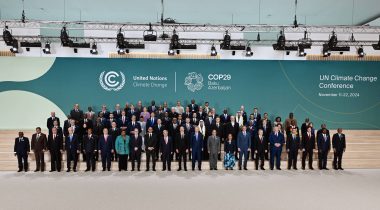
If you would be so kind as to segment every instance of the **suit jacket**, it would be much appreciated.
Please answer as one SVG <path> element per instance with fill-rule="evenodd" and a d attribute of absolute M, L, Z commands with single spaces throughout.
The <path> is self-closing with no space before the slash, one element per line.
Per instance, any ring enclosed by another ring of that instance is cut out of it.
<path fill-rule="evenodd" d="M 110 135 L 107 136 L 107 138 L 106 140 L 104 135 L 100 135 L 99 137 L 98 135 L 98 150 L 101 151 L 101 154 L 107 154 L 111 153 L 113 148 L 114 148 L 114 140 L 112 136 Z"/>
<path fill-rule="evenodd" d="M 16 139 L 15 137 L 14 152 L 18 155 L 26 155 L 28 151 L 29 152 L 30 152 L 30 148 L 29 139 L 27 137 L 23 137 L 20 141 L 20 139 L 18 136 Z"/>
<path fill-rule="evenodd" d="M 203 148 L 203 136 L 199 131 L 198 136 L 198 137 L 197 139 L 195 134 L 194 132 L 191 136 L 190 143 L 191 148 L 193 153 L 197 151 L 201 152 Z"/>
<path fill-rule="evenodd" d="M 60 121 L 58 117 L 55 117 L 54 119 L 51 117 L 50 116 L 47 120 L 47 128 L 50 129 L 54 126 L 53 122 L 56 121 L 58 122 L 58 126 L 60 126 Z"/>
<path fill-rule="evenodd" d="M 62 127 L 57 127 L 57 134 L 62 135 L 63 135 L 63 132 Z M 52 129 L 54 126 L 50 128 L 49 131 L 49 135 L 53 134 L 52 133 Z"/>
<path fill-rule="evenodd" d="M 176 128 L 172 122 L 169 126 L 168 132 L 169 134 L 169 136 L 175 136 L 179 131 L 179 129 L 180 125 L 176 124 Z"/>
<path fill-rule="evenodd" d="M 222 124 L 226 124 L 226 123 L 230 122 L 230 115 L 227 114 L 225 117 L 225 114 L 224 113 L 219 116 L 220 117 L 220 121 Z"/>
<path fill-rule="evenodd" d="M 318 150 L 324 152 L 326 152 L 330 150 L 331 148 L 330 137 L 327 133 L 326 136 L 326 141 L 324 138 L 322 132 L 318 137 Z"/>
<path fill-rule="evenodd" d="M 304 133 L 302 136 L 301 148 L 311 152 L 314 148 L 315 150 L 315 136 L 312 132 L 309 139 L 309 137 L 307 133 Z"/>
<path fill-rule="evenodd" d="M 152 147 L 156 149 L 156 144 L 157 146 L 158 140 L 157 135 L 154 133 L 153 132 L 151 137 L 149 137 L 149 133 L 148 133 L 146 134 L 145 135 L 144 140 L 145 148 L 148 149 L 148 147 Z"/>
<path fill-rule="evenodd" d="M 166 144 L 165 141 L 164 137 L 162 137 L 160 143 L 161 141 L 160 146 L 160 152 L 164 154 L 171 154 L 173 151 L 173 142 L 171 137 L 169 135 L 168 137 L 168 141 Z"/>
<path fill-rule="evenodd" d="M 149 113 L 156 112 L 158 109 L 158 107 L 154 105 L 153 107 L 152 105 L 148 107 L 148 111 Z"/>
<path fill-rule="evenodd" d="M 190 112 L 195 113 L 193 112 L 198 112 L 199 108 L 197 104 L 190 104 L 188 105 Z"/>
<path fill-rule="evenodd" d="M 283 145 L 285 142 L 284 135 L 280 132 L 278 132 L 278 136 L 276 136 L 274 132 L 272 132 L 269 137 L 269 141 L 270 143 L 271 149 L 277 149 L 281 150 Z M 275 147 L 275 144 L 278 143 L 282 145 L 279 147 Z"/>
<path fill-rule="evenodd" d="M 179 153 L 182 153 L 187 152 L 185 151 L 189 149 L 189 137 L 190 135 L 185 132 L 182 140 L 181 135 L 179 132 L 175 137 L 175 149 L 179 150 Z"/>
<path fill-rule="evenodd" d="M 249 132 L 247 130 L 246 133 L 245 137 L 242 131 L 238 133 L 237 142 L 237 147 L 240 148 L 241 151 L 247 151 L 250 147 L 251 149 L 251 136 Z"/>
<path fill-rule="evenodd" d="M 78 122 L 82 119 L 83 115 L 83 111 L 81 110 L 75 111 L 74 109 L 70 111 L 70 114 L 71 118 Z"/>
<path fill-rule="evenodd" d="M 132 152 L 136 152 L 141 153 L 142 149 L 142 136 L 138 135 L 137 139 L 136 137 L 135 139 L 135 135 L 131 135 L 130 142 L 129 141 L 130 151 Z M 133 150 L 136 148 L 134 147 L 137 147 L 137 151 Z"/>
<path fill-rule="evenodd" d="M 338 133 L 337 133 L 333 135 L 333 139 L 332 141 L 333 149 L 334 149 L 338 152 L 342 152 L 346 147 L 346 142 L 345 135 L 342 133 L 340 138 Z"/>
<path fill-rule="evenodd" d="M 157 119 L 155 116 L 152 121 L 152 118 L 149 118 L 146 123 L 146 128 L 152 127 L 153 128 L 156 123 L 157 125 Z"/>
<path fill-rule="evenodd" d="M 119 128 L 122 127 L 128 127 L 128 125 L 129 121 L 127 116 L 125 116 L 125 119 L 123 123 L 122 116 L 119 117 L 121 118 L 118 118 L 117 124 Z"/>
<path fill-rule="evenodd" d="M 219 128 L 215 122 L 211 125 L 211 133 L 212 131 L 212 130 L 216 130 L 217 134 L 215 134 L 221 138 L 224 138 L 224 130 L 222 124 L 223 123 L 219 123 Z"/>
<path fill-rule="evenodd" d="M 182 119 L 186 120 L 184 119 L 188 118 L 192 118 L 192 113 L 191 112 L 187 113 L 186 112 L 182 113 Z"/>
<path fill-rule="evenodd" d="M 98 114 L 99 117 L 101 112 L 102 113 L 103 113 L 103 117 L 107 119 L 109 119 L 110 112 L 109 111 L 105 111 L 104 114 L 103 111 L 99 111 Z M 114 115 L 114 117 L 115 117 L 115 116 Z"/>
<path fill-rule="evenodd" d="M 35 152 L 41 152 L 41 151 L 46 149 L 47 143 L 47 138 L 45 134 L 41 133 L 40 132 L 40 136 L 38 140 L 37 139 L 37 135 L 36 133 L 32 135 L 31 149 Z"/>
<path fill-rule="evenodd" d="M 139 124 L 136 120 L 134 123 L 134 127 L 132 124 L 132 121 L 130 121 L 128 125 L 128 130 L 127 134 L 132 135 L 134 134 L 131 134 L 132 130 L 133 132 L 135 128 L 137 128 L 140 134 L 141 131 L 141 129 L 140 122 Z"/>
<path fill-rule="evenodd" d="M 63 150 L 63 138 L 62 134 L 57 134 L 55 138 L 53 138 L 53 134 L 52 134 L 48 136 L 47 146 L 48 150 L 52 153 L 57 153 L 61 151 L 59 150 Z"/>
<path fill-rule="evenodd" d="M 87 153 L 93 153 L 97 150 L 98 146 L 98 136 L 97 136 L 93 134 L 92 134 L 90 138 L 88 135 L 84 135 L 83 140 L 83 150 Z"/>
<path fill-rule="evenodd" d="M 269 150 L 268 145 L 268 141 L 266 137 L 263 135 L 260 140 L 259 134 L 258 136 L 257 134 L 254 138 L 254 147 L 253 147 L 255 151 L 257 151 L 260 155 L 260 153 L 264 153 L 266 149 L 268 152 Z"/>
<path fill-rule="evenodd" d="M 78 136 L 75 133 L 72 137 L 72 140 L 70 140 L 70 136 L 68 135 L 65 140 L 65 150 L 68 152 L 76 153 L 77 150 L 80 150 L 80 145 Z"/>
<path fill-rule="evenodd" d="M 207 141 L 207 145 L 208 151 L 212 154 L 220 153 L 221 145 L 221 138 L 217 136 L 216 135 L 215 140 L 213 136 L 209 136 Z"/>
<path fill-rule="evenodd" d="M 238 123 L 234 123 L 234 125 L 233 127 L 231 122 L 230 122 L 226 124 L 225 123 L 224 133 L 223 131 L 224 135 L 224 138 L 227 139 L 228 135 L 229 134 L 231 133 L 233 137 L 233 139 L 237 139 L 238 134 L 239 130 L 239 126 Z"/>
<path fill-rule="evenodd" d="M 109 135 L 111 135 L 113 139 L 114 143 L 117 137 L 118 136 L 122 133 L 121 132 L 119 128 L 116 128 L 115 130 L 112 128 L 110 128 L 109 131 Z"/>
<path fill-rule="evenodd" d="M 122 110 L 121 109 L 119 110 L 114 110 L 113 113 L 114 117 L 117 119 L 121 117 L 121 114 Z"/>
<path fill-rule="evenodd" d="M 167 129 L 166 128 L 166 126 L 162 124 L 161 125 L 159 129 L 158 123 L 157 125 L 156 123 L 153 129 L 153 132 L 159 137 L 157 138 L 161 138 L 163 135 L 163 130 Z"/>
<path fill-rule="evenodd" d="M 293 140 L 293 135 L 289 135 L 288 137 L 287 135 L 286 148 L 286 149 L 292 152 L 298 151 L 300 148 L 300 138 L 297 134 Z"/>

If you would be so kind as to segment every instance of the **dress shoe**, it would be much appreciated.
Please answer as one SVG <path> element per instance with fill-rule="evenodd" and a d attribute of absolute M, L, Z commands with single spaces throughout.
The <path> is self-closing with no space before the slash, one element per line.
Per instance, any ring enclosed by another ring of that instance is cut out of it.
<path fill-rule="evenodd" d="M 178 170 L 177 168 L 177 171 L 181 171 L 180 167 Z"/>
<path fill-rule="evenodd" d="M 102 171 L 106 171 L 105 167 L 104 169 L 103 167 Z"/>
<path fill-rule="evenodd" d="M 57 172 L 61 172 L 61 170 L 57 170 Z"/>
<path fill-rule="evenodd" d="M 34 169 L 34 172 L 38 172 L 40 171 L 36 169 L 35 171 Z"/>
<path fill-rule="evenodd" d="M 168 169 L 168 171 L 171 171 L 171 169 Z"/>
<path fill-rule="evenodd" d="M 130 170 L 133 171 L 135 171 L 135 169 Z"/>
<path fill-rule="evenodd" d="M 202 169 L 200 168 L 197 170 L 202 171 Z"/>
<path fill-rule="evenodd" d="M 281 168 L 277 168 L 277 170 L 283 170 Z"/>
<path fill-rule="evenodd" d="M 69 169 L 65 172 L 70 172 L 70 169 Z"/>
<path fill-rule="evenodd" d="M 48 172 L 54 172 L 56 170 L 51 170 Z"/>
<path fill-rule="evenodd" d="M 138 171 L 140 171 L 140 168 L 138 168 Z"/>
<path fill-rule="evenodd" d="M 144 170 L 147 171 L 149 171 L 149 169 Z"/>
<path fill-rule="evenodd" d="M 21 172 L 23 170 L 20 169 L 16 172 Z"/>
<path fill-rule="evenodd" d="M 90 169 L 86 169 L 85 172 L 91 171 L 90 170 Z"/>
<path fill-rule="evenodd" d="M 29 170 L 26 169 L 23 171 L 27 172 Z"/>
<path fill-rule="evenodd" d="M 154 171 L 156 171 L 156 169 L 151 170 Z"/>
<path fill-rule="evenodd" d="M 218 170 L 216 167 L 214 170 Z"/>
<path fill-rule="evenodd" d="M 77 170 L 75 169 L 73 169 L 73 172 L 77 172 Z"/>
<path fill-rule="evenodd" d="M 261 167 L 261 170 L 265 170 L 265 168 L 263 167 Z"/>
<path fill-rule="evenodd" d="M 184 169 L 184 171 L 187 171 L 187 169 Z M 343 170 L 343 169 L 342 168 L 342 170 Z"/>
<path fill-rule="evenodd" d="M 335 167 L 332 169 L 337 170 L 339 169 Z"/>
<path fill-rule="evenodd" d="M 324 170 L 329 170 L 329 168 L 324 168 Z"/>
<path fill-rule="evenodd" d="M 166 169 L 162 169 L 162 171 L 166 171 Z"/>
<path fill-rule="evenodd" d="M 312 167 L 309 168 L 310 170 L 314 170 L 314 168 Z"/>
<path fill-rule="evenodd" d="M 293 168 L 294 170 L 298 170 L 298 168 Z"/>
<path fill-rule="evenodd" d="M 273 168 L 270 168 L 270 170 L 273 170 Z"/>
<path fill-rule="evenodd" d="M 111 169 L 109 168 L 106 170 L 111 171 Z"/>
<path fill-rule="evenodd" d="M 345 170 L 341 167 L 337 169 L 341 170 Z"/>
<path fill-rule="evenodd" d="M 241 166 L 240 168 L 239 166 L 239 170 L 242 170 Z"/>
<path fill-rule="evenodd" d="M 244 168 L 244 170 L 249 170 L 246 168 Z"/>

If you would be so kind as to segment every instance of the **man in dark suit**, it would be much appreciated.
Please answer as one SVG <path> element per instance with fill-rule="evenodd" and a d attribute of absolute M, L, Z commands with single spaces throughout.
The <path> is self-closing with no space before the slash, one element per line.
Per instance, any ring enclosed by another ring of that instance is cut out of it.
<path fill-rule="evenodd" d="M 165 130 L 163 132 L 163 137 L 161 138 L 160 149 L 161 157 L 163 164 L 163 169 L 161 170 L 165 171 L 167 168 L 169 172 L 170 170 L 171 172 L 171 161 L 173 153 L 173 142 L 171 137 L 169 135 L 168 137 L 168 132 L 169 131 Z"/>
<path fill-rule="evenodd" d="M 220 121 L 220 117 L 218 117 L 220 116 L 216 117 L 214 121 L 209 130 L 216 130 L 217 134 L 216 134 L 220 139 L 222 144 L 224 141 L 224 128 L 221 122 Z M 218 154 L 218 160 L 221 160 L 221 154 Z"/>
<path fill-rule="evenodd" d="M 239 170 L 243 169 L 242 168 L 242 160 L 244 156 L 244 162 L 243 164 L 244 170 L 247 170 L 247 167 L 248 153 L 251 149 L 251 136 L 249 132 L 247 132 L 247 128 L 248 127 L 244 126 L 242 127 L 242 131 L 238 133 L 237 142 L 237 146 L 239 154 Z"/>
<path fill-rule="evenodd" d="M 177 121 L 177 118 L 173 118 L 172 121 L 172 122 L 173 123 L 169 124 L 168 131 L 168 135 L 170 136 L 174 136 L 178 133 L 179 129 L 179 125 L 180 126 Z"/>
<path fill-rule="evenodd" d="M 202 159 L 201 155 L 203 151 L 203 136 L 199 131 L 199 126 L 195 127 L 195 132 L 191 135 L 190 144 L 190 150 L 192 154 L 192 169 L 194 172 L 195 166 L 195 162 L 199 163 L 198 164 L 198 170 L 200 170 L 201 172 Z"/>
<path fill-rule="evenodd" d="M 327 129 L 323 127 L 322 132 L 318 137 L 318 141 L 319 159 L 319 169 L 322 170 L 328 170 L 327 165 L 327 157 L 329 152 L 331 148 L 330 137 L 327 133 Z"/>
<path fill-rule="evenodd" d="M 24 133 L 20 131 L 19 133 L 19 137 L 17 138 L 15 138 L 14 151 L 15 156 L 17 156 L 18 162 L 18 168 L 19 168 L 18 172 L 24 171 L 27 172 L 28 168 L 28 155 L 30 151 L 30 147 L 29 140 L 27 137 L 24 137 Z"/>
<path fill-rule="evenodd" d="M 258 136 L 257 134 L 254 138 L 254 153 L 256 154 L 255 165 L 255 169 L 258 170 L 259 164 L 259 159 L 260 161 L 260 168 L 261 170 L 265 170 L 264 167 L 265 154 L 267 153 L 268 149 L 268 145 L 267 138 L 265 138 L 264 133 L 262 129 L 259 129 L 258 132 Z"/>
<path fill-rule="evenodd" d="M 146 123 L 146 127 L 153 127 L 155 126 L 157 122 L 157 117 L 156 119 L 155 114 L 153 111 L 150 115 L 150 117 L 151 118 L 147 119 Z"/>
<path fill-rule="evenodd" d="M 230 118 L 230 122 L 226 123 L 224 127 L 224 133 L 223 131 L 224 137 L 224 139 L 227 139 L 228 134 L 232 134 L 234 140 L 236 140 L 238 135 L 239 129 L 239 125 L 235 120 L 235 116 L 231 116 Z M 238 159 L 238 150 L 237 152 L 238 147 L 236 147 L 235 158 Z"/>
<path fill-rule="evenodd" d="M 178 155 L 178 166 L 179 166 L 177 171 L 181 171 L 182 169 L 182 161 L 183 159 L 184 170 L 187 171 L 187 156 L 189 148 L 189 134 L 187 134 L 185 133 L 185 129 L 182 125 L 179 130 L 179 132 L 175 137 L 175 148 L 176 152 Z"/>
<path fill-rule="evenodd" d="M 77 163 L 78 159 L 78 156 L 80 152 L 80 146 L 78 136 L 75 134 L 74 133 L 72 127 L 69 127 L 68 130 L 68 136 L 66 136 L 65 143 L 65 148 L 67 156 L 67 172 L 70 172 L 71 168 L 70 165 L 72 160 L 74 163 L 73 171 L 76 172 Z"/>
<path fill-rule="evenodd" d="M 53 122 L 56 121 L 58 122 L 58 126 L 60 126 L 60 122 L 59 118 L 55 116 L 55 112 L 51 112 L 51 118 L 50 116 L 47 120 L 47 127 L 49 131 L 53 126 L 54 125 Z"/>
<path fill-rule="evenodd" d="M 339 170 L 344 170 L 342 167 L 342 158 L 344 151 L 345 153 L 346 145 L 346 141 L 345 134 L 342 133 L 342 128 L 338 128 L 337 133 L 333 135 L 333 139 L 332 142 L 334 153 L 333 168 L 336 170 L 341 169 Z"/>
<path fill-rule="evenodd" d="M 186 107 L 186 109 L 184 113 L 182 113 L 182 118 L 184 119 L 188 118 L 192 118 L 192 114 L 189 107 Z"/>
<path fill-rule="evenodd" d="M 134 115 L 132 115 L 131 120 L 128 125 L 128 129 L 127 134 L 129 135 L 133 135 L 134 133 L 135 128 L 137 128 L 140 134 L 141 130 L 140 122 L 139 124 L 136 120 L 136 116 Z"/>
<path fill-rule="evenodd" d="M 109 129 L 109 133 L 113 140 L 113 143 L 114 147 L 115 147 L 116 138 L 121 134 L 121 130 L 118 128 L 116 123 L 114 121 L 111 125 L 111 128 Z M 113 148 L 115 152 L 111 154 L 111 161 L 116 160 L 114 161 L 118 161 L 118 155 L 115 149 L 116 148 L 114 148 Z"/>
<path fill-rule="evenodd" d="M 90 170 L 95 171 L 95 167 L 96 163 L 95 158 L 95 152 L 97 152 L 98 144 L 98 138 L 96 135 L 92 134 L 92 128 L 88 128 L 87 131 L 87 135 L 84 135 L 83 142 L 84 151 L 85 151 L 87 159 L 86 160 L 86 164 L 87 168 L 86 168 L 85 172 L 90 171 Z"/>
<path fill-rule="evenodd" d="M 161 119 L 157 119 L 157 123 L 154 125 L 153 130 L 156 135 L 158 139 L 162 139 L 160 138 L 163 137 L 163 130 L 167 129 L 165 125 L 161 123 L 163 122 L 162 121 Z M 155 148 L 156 151 L 155 152 L 156 156 L 155 159 L 158 160 L 159 152 L 159 146 L 160 142 L 158 141 L 157 140 L 157 144 Z M 149 128 L 149 126 L 146 127 Z"/>
<path fill-rule="evenodd" d="M 36 168 L 35 172 L 41 171 L 42 173 L 45 169 L 44 154 L 46 150 L 47 142 L 47 138 L 45 134 L 41 133 L 41 128 L 39 127 L 36 128 L 36 133 L 32 135 L 31 146 L 31 148 L 35 155 L 36 164 Z"/>
<path fill-rule="evenodd" d="M 100 113 L 102 113 L 104 118 L 109 119 L 110 112 L 107 110 L 107 106 L 106 105 L 102 105 L 101 111 L 97 114 L 100 115 Z"/>
<path fill-rule="evenodd" d="M 229 122 L 230 122 L 230 115 L 228 113 L 227 109 L 224 109 L 223 112 L 224 113 L 220 115 L 220 120 L 223 125 Z"/>
<path fill-rule="evenodd" d="M 255 107 L 252 114 L 250 115 L 253 115 L 254 118 L 256 123 L 255 124 L 256 127 L 258 127 L 261 120 L 261 115 L 258 111 L 258 109 L 259 108 Z"/>
<path fill-rule="evenodd" d="M 59 134 L 57 130 L 57 128 L 53 127 L 52 129 L 52 133 L 48 135 L 47 147 L 50 152 L 51 158 L 51 168 L 50 172 L 56 171 L 56 169 L 59 173 L 61 170 L 62 155 L 63 149 L 63 138 L 62 134 Z"/>
<path fill-rule="evenodd" d="M 300 138 L 298 135 L 297 130 L 296 128 L 292 128 L 292 132 L 291 135 L 287 136 L 286 147 L 286 148 L 288 155 L 288 170 L 290 170 L 292 166 L 294 170 L 297 170 L 297 163 L 298 151 L 300 148 Z"/>
<path fill-rule="evenodd" d="M 135 130 L 134 135 L 132 135 L 131 134 L 129 143 L 131 159 L 132 167 L 132 171 L 136 170 L 135 169 L 135 164 L 137 161 L 137 170 L 140 171 L 141 160 L 142 144 L 142 137 L 138 134 L 138 130 L 136 127 Z"/>
<path fill-rule="evenodd" d="M 58 123 L 59 122 L 55 120 L 54 122 L 53 120 L 53 125 L 49 130 L 49 135 L 53 134 L 52 133 L 52 128 L 56 128 L 57 129 L 57 133 L 58 135 L 62 135 L 63 137 L 63 132 L 62 127 L 59 127 Z"/>
<path fill-rule="evenodd" d="M 192 113 L 198 112 L 198 105 L 196 104 L 194 99 L 192 99 L 191 102 L 192 103 L 188 105 L 189 108 Z"/>
<path fill-rule="evenodd" d="M 121 117 L 121 113 L 122 111 L 120 107 L 120 104 L 116 104 L 115 106 L 115 110 L 113 112 L 113 116 L 116 118 L 114 119 L 119 119 Z"/>
<path fill-rule="evenodd" d="M 314 170 L 313 165 L 312 167 L 313 162 L 313 158 L 315 147 L 315 136 L 312 132 L 312 128 L 311 127 L 307 127 L 306 132 L 302 134 L 302 139 L 301 148 L 303 153 L 302 156 L 302 169 L 305 170 L 306 160 L 306 156 L 308 156 L 308 162 L 309 168 L 310 170 Z"/>
<path fill-rule="evenodd" d="M 140 114 L 139 110 L 135 109 L 134 105 L 131 105 L 129 111 L 127 113 L 128 120 L 131 121 L 133 116 L 137 117 L 138 116 L 139 118 Z"/>
<path fill-rule="evenodd" d="M 107 169 L 109 172 L 111 168 L 111 161 L 112 155 L 114 152 L 114 148 L 115 148 L 114 144 L 114 140 L 112 136 L 110 134 L 109 136 L 108 130 L 107 128 L 103 128 L 103 135 L 100 135 L 99 137 L 98 146 L 98 150 L 101 155 L 102 163 L 102 171 L 104 171 Z"/>
<path fill-rule="evenodd" d="M 151 104 L 148 108 L 148 112 L 151 113 L 153 113 L 157 111 L 157 106 L 155 105 L 155 101 L 153 100 L 152 99 Z"/>
<path fill-rule="evenodd" d="M 79 109 L 79 104 L 75 104 L 73 109 L 70 111 L 70 115 L 72 119 L 73 119 L 77 122 L 79 122 L 83 116 L 83 111 Z"/>
<path fill-rule="evenodd" d="M 148 133 L 146 133 L 144 138 L 145 142 L 146 158 L 146 171 L 149 171 L 150 169 L 150 160 L 152 160 L 153 164 L 153 168 L 152 166 L 153 171 L 155 171 L 156 161 L 155 155 L 156 147 L 158 139 L 156 134 L 154 133 L 153 132 L 153 128 L 151 127 L 148 128 Z"/>
<path fill-rule="evenodd" d="M 67 115 L 67 119 L 64 121 L 63 134 L 65 137 L 68 136 L 68 129 L 71 125 L 70 120 L 71 122 L 71 118 L 72 119 L 70 115 Z"/>
<path fill-rule="evenodd" d="M 128 118 L 125 111 L 123 110 L 121 113 L 121 115 L 118 120 L 118 123 L 117 124 L 119 129 L 124 129 L 125 131 L 128 127 L 128 122 L 129 124 Z"/>
<path fill-rule="evenodd" d="M 280 131 L 279 133 L 279 128 L 278 126 L 274 126 L 273 131 L 270 136 L 269 139 L 271 151 L 270 154 L 270 169 L 273 170 L 274 166 L 274 160 L 276 157 L 276 166 L 277 170 L 281 170 L 281 166 L 280 168 L 281 163 L 281 159 L 282 147 L 285 142 L 284 137 L 284 136 Z"/>

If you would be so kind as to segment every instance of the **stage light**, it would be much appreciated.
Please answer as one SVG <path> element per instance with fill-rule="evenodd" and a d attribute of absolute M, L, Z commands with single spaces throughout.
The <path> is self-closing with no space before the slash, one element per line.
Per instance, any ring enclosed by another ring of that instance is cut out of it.
<path fill-rule="evenodd" d="M 96 55 L 98 54 L 97 45 L 94 41 L 94 43 L 92 45 L 90 52 L 91 54 Z"/>
<path fill-rule="evenodd" d="M 129 53 L 129 50 L 124 48 L 119 48 L 117 52 L 118 52 L 119 55 L 122 55 L 126 53 Z"/>
<path fill-rule="evenodd" d="M 357 51 L 357 53 L 360 59 L 361 58 L 365 56 L 365 55 L 364 51 L 363 46 L 360 46 Z"/>
<path fill-rule="evenodd" d="M 211 54 L 209 55 L 213 56 L 217 56 L 217 52 L 215 47 L 214 44 L 213 44 L 211 48 Z"/>
<path fill-rule="evenodd" d="M 144 41 L 156 41 L 157 39 L 157 32 L 152 29 L 152 26 L 150 22 L 149 24 L 149 29 L 143 32 L 144 36 L 143 34 Z"/>
<path fill-rule="evenodd" d="M 232 51 L 232 56 L 235 56 L 236 52 L 237 51 Z"/>
<path fill-rule="evenodd" d="M 66 29 L 66 27 L 63 27 L 61 31 L 60 37 L 62 46 L 71 46 L 73 42 L 71 41 L 73 40 L 70 40 L 68 33 Z"/>
<path fill-rule="evenodd" d="M 231 48 L 231 35 L 227 33 L 229 32 L 227 30 L 224 36 L 223 41 L 220 46 L 221 49 L 223 49 L 227 50 Z"/>
<path fill-rule="evenodd" d="M 15 38 L 13 41 L 12 47 L 10 49 L 11 52 L 14 53 L 18 53 L 18 42 Z"/>
<path fill-rule="evenodd" d="M 258 32 L 256 41 L 261 41 L 260 32 L 259 34 Z"/>
<path fill-rule="evenodd" d="M 253 53 L 250 46 L 249 45 L 246 49 L 246 53 L 244 54 L 248 57 L 250 57 L 254 54 Z"/>
<path fill-rule="evenodd" d="M 14 38 L 13 37 L 11 33 L 8 29 L 8 25 L 7 27 L 6 25 L 3 31 L 3 39 L 7 46 L 12 46 Z"/>
<path fill-rule="evenodd" d="M 46 54 L 51 54 L 51 51 L 50 44 L 51 43 L 47 42 L 46 41 L 45 46 L 43 50 L 43 53 Z"/>
<path fill-rule="evenodd" d="M 329 52 L 328 46 L 326 44 L 322 46 L 324 47 L 323 48 L 322 53 L 323 57 L 328 57 L 332 54 Z"/>
<path fill-rule="evenodd" d="M 299 49 L 298 54 L 299 57 L 303 57 L 307 55 L 304 50 L 304 47 L 301 45 L 299 45 L 298 48 Z"/>
<path fill-rule="evenodd" d="M 379 40 L 377 44 L 372 44 L 373 49 L 376 50 L 380 50 L 380 34 L 379 36 Z"/>
<path fill-rule="evenodd" d="M 169 49 L 168 54 L 169 56 L 173 56 L 175 53 L 176 52 L 172 49 Z"/>
<path fill-rule="evenodd" d="M 329 50 L 330 49 L 334 47 L 336 47 L 336 46 L 338 42 L 337 36 L 334 31 L 333 31 L 328 43 Z"/>

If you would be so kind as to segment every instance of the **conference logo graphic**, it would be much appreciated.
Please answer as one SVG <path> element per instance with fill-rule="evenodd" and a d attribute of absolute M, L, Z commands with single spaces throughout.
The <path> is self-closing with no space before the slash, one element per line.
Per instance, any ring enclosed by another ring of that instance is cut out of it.
<path fill-rule="evenodd" d="M 203 86 L 203 77 L 202 75 L 195 72 L 191 72 L 189 73 L 188 74 L 186 78 L 185 76 L 185 80 L 184 85 L 186 85 L 188 90 L 192 91 L 193 92 L 201 90 Z"/>
<path fill-rule="evenodd" d="M 124 87 L 126 79 L 125 80 L 125 76 L 120 70 L 119 73 L 115 71 L 108 71 L 107 74 L 104 70 L 100 75 L 99 78 L 99 82 L 102 88 L 107 91 L 118 91 L 122 89 Z"/>

